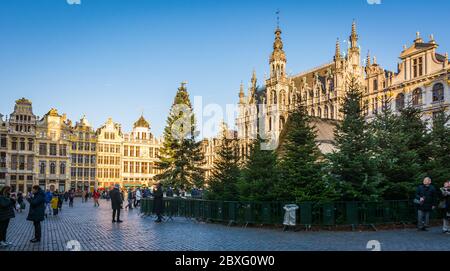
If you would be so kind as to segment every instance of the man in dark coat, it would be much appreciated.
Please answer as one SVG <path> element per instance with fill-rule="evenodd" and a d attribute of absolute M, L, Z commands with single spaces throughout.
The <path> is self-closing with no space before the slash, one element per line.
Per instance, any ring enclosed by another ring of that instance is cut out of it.
<path fill-rule="evenodd" d="M 426 231 L 429 224 L 429 219 L 431 211 L 436 208 L 437 198 L 437 191 L 431 183 L 431 178 L 427 177 L 423 179 L 423 184 L 417 188 L 416 195 L 415 199 L 418 204 L 418 230 Z"/>
<path fill-rule="evenodd" d="M 41 223 L 44 219 L 45 211 L 46 205 L 45 207 L 46 201 L 45 194 L 38 184 L 32 187 L 32 196 L 29 200 L 30 204 L 29 213 L 26 220 L 32 221 L 34 225 L 35 231 L 35 238 L 29 241 L 35 243 L 40 242 L 41 238 Z"/>
<path fill-rule="evenodd" d="M 10 197 L 10 193 L 11 189 L 9 186 L 6 186 L 1 189 L 0 194 L 0 247 L 4 247 L 12 245 L 12 243 L 6 241 L 7 230 L 9 225 L 10 219 L 15 217 L 14 208 L 15 204 L 15 200 Z"/>
<path fill-rule="evenodd" d="M 111 203 L 113 211 L 112 220 L 113 223 L 118 222 L 116 223 L 120 223 L 124 222 L 120 220 L 120 211 L 122 207 L 122 196 L 120 191 L 119 190 L 119 185 L 115 185 L 114 190 L 113 188 L 110 192 Z M 116 220 L 116 216 L 117 214 L 117 218 Z"/>
<path fill-rule="evenodd" d="M 162 222 L 162 215 L 164 207 L 163 202 L 163 192 L 161 183 L 158 183 L 155 189 L 153 190 L 154 204 L 153 209 L 154 207 L 154 212 L 157 216 L 157 220 L 154 222 L 158 223 Z"/>

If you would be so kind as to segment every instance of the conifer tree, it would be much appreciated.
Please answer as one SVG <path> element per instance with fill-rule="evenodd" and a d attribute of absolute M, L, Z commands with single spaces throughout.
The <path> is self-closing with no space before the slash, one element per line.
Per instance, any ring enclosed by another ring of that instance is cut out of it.
<path fill-rule="evenodd" d="M 162 148 L 160 149 L 159 160 L 157 167 L 163 171 L 154 178 L 162 181 L 164 185 L 180 189 L 189 189 L 195 187 L 202 187 L 204 172 L 202 168 L 204 160 L 200 147 L 200 142 L 196 142 L 195 127 L 195 117 L 193 113 L 192 107 L 187 90 L 183 82 L 176 95 L 167 120 L 167 124 L 164 131 L 164 140 Z"/>
<path fill-rule="evenodd" d="M 362 95 L 356 79 L 352 79 L 346 92 L 340 112 L 343 116 L 343 120 L 337 124 L 335 132 L 335 146 L 337 150 L 328 156 L 330 164 L 330 172 L 335 179 L 338 188 L 343 200 L 357 200 L 368 201 L 380 199 L 381 193 L 380 188 L 380 184 L 382 177 L 376 172 L 376 162 L 375 157 L 372 151 L 372 141 L 365 118 L 363 114 L 362 99 Z"/>
<path fill-rule="evenodd" d="M 264 142 L 259 136 L 251 146 L 250 154 L 241 173 L 241 177 L 238 184 L 240 199 L 244 201 L 272 201 L 277 199 L 274 189 L 279 180 L 276 153 L 272 150 L 263 150 L 261 144 Z"/>
<path fill-rule="evenodd" d="M 220 148 L 217 154 L 218 156 L 214 163 L 211 179 L 208 182 L 208 189 L 206 193 L 206 197 L 211 200 L 238 200 L 239 197 L 237 184 L 240 175 L 239 160 L 237 145 L 237 141 L 233 138 L 228 137 L 225 128 L 222 132 L 221 143 Z"/>
<path fill-rule="evenodd" d="M 280 181 L 277 183 L 275 191 L 278 200 L 285 201 L 322 201 L 333 196 L 327 195 L 330 187 L 324 181 L 320 160 L 321 154 L 319 149 L 315 140 L 316 135 L 315 128 L 311 123 L 311 119 L 306 113 L 304 106 L 299 106 L 295 111 L 290 114 L 280 139 L 280 143 L 277 151 L 279 158 L 279 175 Z"/>
<path fill-rule="evenodd" d="M 443 107 L 440 111 L 436 112 L 433 121 L 433 126 L 430 135 L 430 158 L 431 158 L 426 166 L 428 175 L 432 178 L 433 181 L 439 185 L 442 185 L 443 181 L 450 180 L 450 115 L 446 114 Z"/>

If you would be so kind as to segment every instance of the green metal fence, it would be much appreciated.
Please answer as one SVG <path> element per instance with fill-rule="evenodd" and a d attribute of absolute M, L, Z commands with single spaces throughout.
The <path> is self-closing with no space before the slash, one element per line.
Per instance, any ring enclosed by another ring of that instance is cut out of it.
<path fill-rule="evenodd" d="M 369 225 L 399 223 L 415 223 L 416 219 L 416 210 L 414 204 L 406 200 L 401 201 L 365 202 L 343 202 L 321 203 L 306 202 L 298 203 L 297 218 L 296 224 L 306 226 L 362 225 Z M 174 198 L 164 198 L 164 216 L 169 217 L 183 217 L 207 221 L 229 223 L 243 224 L 282 225 L 285 212 L 283 208 L 289 202 L 247 202 L 225 201 L 213 201 L 196 199 Z M 144 215 L 153 215 L 153 200 L 150 198 L 141 200 L 141 213 Z"/>

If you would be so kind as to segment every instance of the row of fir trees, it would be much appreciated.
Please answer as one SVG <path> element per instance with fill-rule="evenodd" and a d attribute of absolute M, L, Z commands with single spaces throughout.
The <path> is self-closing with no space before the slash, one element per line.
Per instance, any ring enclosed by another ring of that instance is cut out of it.
<path fill-rule="evenodd" d="M 266 150 L 260 146 L 266 142 L 258 137 L 254 141 L 246 158 L 238 156 L 238 143 L 236 139 L 227 137 L 224 131 L 221 145 L 210 179 L 204 182 L 202 169 L 203 157 L 194 134 L 195 120 L 192 114 L 189 115 L 189 128 L 181 127 L 185 136 L 181 139 L 175 139 L 173 124 L 182 119 L 187 117 L 172 108 L 164 134 L 164 144 L 159 165 L 164 172 L 157 177 L 172 186 L 180 188 L 205 187 L 207 199 L 215 200 L 264 201 L 313 201 L 318 202 L 348 200 L 371 201 L 408 199 L 413 197 L 416 187 L 426 175 L 439 185 L 450 178 L 450 129 L 448 125 L 450 118 L 443 108 L 435 114 L 431 122 L 424 120 L 421 109 L 409 105 L 398 112 L 392 112 L 388 102 L 384 104 L 382 110 L 370 121 L 366 120 L 361 90 L 355 79 L 351 81 L 340 110 L 343 119 L 336 124 L 334 139 L 335 151 L 325 155 L 320 152 L 316 138 L 316 129 L 311 118 L 303 106 L 298 106 L 290 115 L 280 136 L 278 148 L 274 150 Z M 183 104 L 192 109 L 185 89 L 182 85 L 176 96 L 174 105 Z"/>

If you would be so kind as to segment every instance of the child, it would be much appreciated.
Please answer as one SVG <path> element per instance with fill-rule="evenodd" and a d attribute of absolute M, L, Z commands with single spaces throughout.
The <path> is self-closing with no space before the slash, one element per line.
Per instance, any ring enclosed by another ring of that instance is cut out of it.
<path fill-rule="evenodd" d="M 53 209 L 53 214 L 54 216 L 58 215 L 58 206 L 59 198 L 57 194 L 55 193 L 52 198 L 50 203 L 51 205 L 52 211 Z"/>

